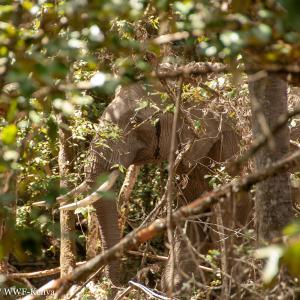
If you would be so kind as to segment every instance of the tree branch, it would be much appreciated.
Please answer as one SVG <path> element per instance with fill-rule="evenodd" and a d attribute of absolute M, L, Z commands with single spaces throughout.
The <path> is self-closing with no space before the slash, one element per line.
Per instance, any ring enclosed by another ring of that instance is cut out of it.
<path fill-rule="evenodd" d="M 176 99 L 174 99 L 175 103 L 175 110 L 173 118 L 172 126 L 171 139 L 169 159 L 169 171 L 167 183 L 167 228 L 168 240 L 170 247 L 170 278 L 171 280 L 168 292 L 168 296 L 171 298 L 173 297 L 174 283 L 175 256 L 175 250 L 173 229 L 172 210 L 173 202 L 174 186 L 175 164 L 176 137 L 177 125 L 179 115 L 183 81 L 181 77 L 179 86 L 177 92 Z"/>
<path fill-rule="evenodd" d="M 61 268 L 60 267 L 56 267 L 51 269 L 38 271 L 33 272 L 15 273 L 11 273 L 4 276 L 8 278 L 8 279 L 12 279 L 27 278 L 36 278 L 48 276 L 53 275 L 60 273 Z M 83 262 L 78 262 L 77 261 L 76 266 L 84 265 L 85 261 Z"/>

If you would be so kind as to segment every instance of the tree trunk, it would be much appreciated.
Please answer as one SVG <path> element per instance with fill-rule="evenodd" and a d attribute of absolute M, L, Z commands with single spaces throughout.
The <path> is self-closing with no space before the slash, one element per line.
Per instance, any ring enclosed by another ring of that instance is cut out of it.
<path fill-rule="evenodd" d="M 75 216 L 73 211 L 61 210 L 60 213 L 61 242 L 60 251 L 60 257 L 61 277 L 65 276 L 69 273 L 75 268 L 76 264 L 75 232 Z M 61 115 L 57 115 L 57 119 L 59 127 L 59 154 L 58 159 L 60 178 L 60 188 L 71 189 L 70 183 L 67 176 L 72 172 L 72 164 L 74 157 L 74 153 L 72 144 L 71 139 L 71 132 L 68 128 L 67 122 Z"/>
<path fill-rule="evenodd" d="M 276 237 L 280 236 L 282 228 L 292 219 L 292 206 L 290 186 L 289 173 L 285 172 L 275 177 L 268 179 L 256 185 L 255 205 L 256 209 L 257 233 L 259 242 L 268 241 Z M 262 134 L 267 134 L 270 127 L 275 125 L 280 115 L 287 113 L 287 83 L 280 78 L 277 74 L 269 74 L 265 77 L 249 83 L 249 88 L 252 110 L 252 128 L 254 140 Z M 284 157 L 289 152 L 290 136 L 288 125 L 269 139 L 269 144 L 260 149 L 255 158 L 255 165 L 257 170 L 262 170 L 270 164 Z"/>

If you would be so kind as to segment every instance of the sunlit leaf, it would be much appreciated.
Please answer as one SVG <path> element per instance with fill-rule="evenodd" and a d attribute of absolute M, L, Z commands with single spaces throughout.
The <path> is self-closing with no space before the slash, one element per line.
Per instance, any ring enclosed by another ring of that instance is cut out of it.
<path fill-rule="evenodd" d="M 259 259 L 266 259 L 267 261 L 262 274 L 262 279 L 265 284 L 269 284 L 275 277 L 278 273 L 279 269 L 279 262 L 284 252 L 284 249 L 280 246 L 275 245 L 271 245 L 271 246 L 259 249 L 255 251 L 255 257 Z"/>
<path fill-rule="evenodd" d="M 283 257 L 283 261 L 287 266 L 290 273 L 295 276 L 300 276 L 300 243 L 299 239 L 294 241 L 293 241 L 288 245 L 287 246 Z"/>
<path fill-rule="evenodd" d="M 3 143 L 9 145 L 14 143 L 16 139 L 17 133 L 17 129 L 16 125 L 12 124 L 3 128 L 1 134 L 1 139 Z"/>
<path fill-rule="evenodd" d="M 300 234 L 300 222 L 298 221 L 296 222 L 294 222 L 285 227 L 283 231 L 284 234 L 289 236 L 296 235 Z"/>

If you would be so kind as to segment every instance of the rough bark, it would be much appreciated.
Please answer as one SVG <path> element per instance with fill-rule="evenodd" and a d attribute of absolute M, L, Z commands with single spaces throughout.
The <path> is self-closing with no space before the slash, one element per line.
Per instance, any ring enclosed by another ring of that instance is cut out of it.
<path fill-rule="evenodd" d="M 73 211 L 61 210 L 60 213 L 60 230 L 61 232 L 60 259 L 61 277 L 66 275 L 71 272 L 76 266 L 76 259 L 75 236 L 75 216 Z M 61 115 L 57 115 L 57 119 L 59 127 L 59 154 L 58 159 L 60 178 L 60 187 L 66 189 L 72 188 L 68 179 L 68 175 L 72 172 L 72 164 L 74 157 L 74 150 L 72 146 L 71 137 L 71 132 L 67 126 L 67 122 Z"/>
<path fill-rule="evenodd" d="M 255 201 L 258 239 L 260 242 L 267 241 L 279 236 L 283 227 L 291 220 L 292 214 L 292 205 L 289 175 L 288 171 L 257 184 L 256 189 Z M 270 73 L 264 78 L 249 83 L 249 90 L 252 107 L 252 123 L 253 137 L 256 139 L 262 135 L 267 133 L 278 121 L 279 117 L 283 114 L 287 114 L 287 83 L 274 73 Z M 286 123 L 284 127 L 273 135 L 269 137 L 269 144 L 261 148 L 257 153 L 255 157 L 255 165 L 257 170 L 260 171 L 272 163 L 283 158 L 289 153 L 290 137 L 289 129 Z"/>

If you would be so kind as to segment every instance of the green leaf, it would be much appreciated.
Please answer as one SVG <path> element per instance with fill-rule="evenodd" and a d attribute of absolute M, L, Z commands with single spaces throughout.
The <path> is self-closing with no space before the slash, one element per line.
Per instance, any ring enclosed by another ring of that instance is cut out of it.
<path fill-rule="evenodd" d="M 269 25 L 263 24 L 259 24 L 259 25 L 253 28 L 252 31 L 254 35 L 259 41 L 260 42 L 265 43 L 269 42 L 272 36 L 272 29 Z"/>
<path fill-rule="evenodd" d="M 195 129 L 199 130 L 201 128 L 201 124 L 200 120 L 196 120 L 194 123 L 194 125 Z"/>
<path fill-rule="evenodd" d="M 3 15 L 14 11 L 14 6 L 12 5 L 0 5 L 0 16 L 2 16 Z"/>
<path fill-rule="evenodd" d="M 2 132 L 1 133 L 1 139 L 3 143 L 9 145 L 14 143 L 16 139 L 17 133 L 17 129 L 16 125 L 12 124 L 3 128 Z"/>
<path fill-rule="evenodd" d="M 263 259 L 263 258 L 267 259 L 267 262 L 263 270 L 262 277 L 263 282 L 266 284 L 270 284 L 275 277 L 278 273 L 279 269 L 279 262 L 281 257 L 283 256 L 284 250 L 281 246 L 275 245 L 271 245 L 271 246 L 263 248 L 256 250 L 254 256 L 259 259 Z"/>
<path fill-rule="evenodd" d="M 300 222 L 298 221 L 299 222 L 294 222 L 285 227 L 283 231 L 284 235 L 289 235 L 289 236 L 293 235 L 297 235 L 300 234 Z"/>
<path fill-rule="evenodd" d="M 287 248 L 283 257 L 283 260 L 286 264 L 288 268 L 290 273 L 295 276 L 300 276 L 300 242 L 298 239 L 296 242 L 292 242 Z"/>
<path fill-rule="evenodd" d="M 225 31 L 220 35 L 220 39 L 224 45 L 224 46 L 231 47 L 241 47 L 243 43 L 241 37 L 238 32 L 232 31 Z"/>
<path fill-rule="evenodd" d="M 279 0 L 279 1 L 286 10 L 284 20 L 287 25 L 292 26 L 293 29 L 298 30 L 299 30 L 300 22 L 299 14 L 300 4 L 299 0 Z"/>

